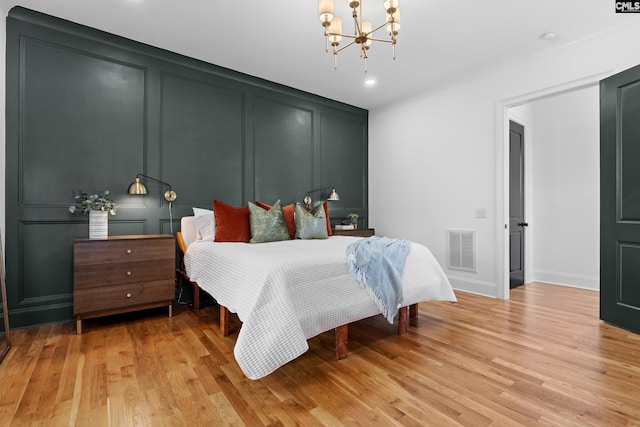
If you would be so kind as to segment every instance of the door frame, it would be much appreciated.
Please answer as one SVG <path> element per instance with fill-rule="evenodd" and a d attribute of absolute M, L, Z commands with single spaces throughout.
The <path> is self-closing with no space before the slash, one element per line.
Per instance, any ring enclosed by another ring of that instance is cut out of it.
<path fill-rule="evenodd" d="M 509 157 L 509 109 L 542 98 L 596 85 L 603 79 L 614 74 L 615 70 L 608 70 L 603 72 L 513 97 L 496 101 L 496 204 L 496 222 L 495 226 L 496 234 L 496 298 L 503 299 L 509 299 L 510 294 L 509 283 L 509 232 L 508 227 L 509 211 Z M 529 265 L 528 271 L 531 271 L 531 259 L 525 259 L 525 266 Z M 531 142 L 531 136 L 527 137 L 527 129 L 533 126 L 525 126 L 525 137 Z M 527 280 L 527 270 L 525 270 L 525 283 Z M 525 249 L 531 255 L 532 251 Z M 534 279 L 529 275 L 529 281 Z"/>

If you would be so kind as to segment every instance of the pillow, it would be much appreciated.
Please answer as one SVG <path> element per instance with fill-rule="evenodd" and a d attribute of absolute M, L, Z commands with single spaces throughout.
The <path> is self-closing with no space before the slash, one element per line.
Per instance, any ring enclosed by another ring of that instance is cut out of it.
<path fill-rule="evenodd" d="M 330 222 L 329 210 L 328 203 L 327 201 L 324 201 L 323 206 L 325 212 L 326 222 L 327 234 L 328 236 L 332 236 L 332 230 Z"/>
<path fill-rule="evenodd" d="M 250 243 L 262 243 L 286 240 L 290 239 L 281 204 L 279 199 L 269 210 L 267 210 L 250 202 L 248 204 L 251 235 Z"/>
<path fill-rule="evenodd" d="M 326 223 L 325 212 L 323 205 L 319 205 L 309 211 L 300 203 L 296 203 L 295 208 L 295 214 L 296 238 L 301 239 L 324 239 L 328 238 Z"/>
<path fill-rule="evenodd" d="M 213 208 L 216 226 L 214 242 L 242 242 L 249 243 L 251 235 L 249 220 L 249 215 L 248 206 L 237 208 L 214 199 L 213 204 Z"/>
<path fill-rule="evenodd" d="M 295 239 L 295 231 L 296 231 L 295 227 L 294 214 L 295 210 L 294 208 L 294 204 L 290 204 L 282 207 L 282 211 L 284 215 L 285 223 L 286 223 L 290 239 Z M 267 210 L 271 209 L 271 206 L 261 202 L 257 201 L 256 200 L 255 204 L 260 207 Z"/>
<path fill-rule="evenodd" d="M 196 240 L 202 240 L 213 241 L 215 236 L 215 219 L 213 210 L 192 207 L 196 222 L 197 233 Z"/>

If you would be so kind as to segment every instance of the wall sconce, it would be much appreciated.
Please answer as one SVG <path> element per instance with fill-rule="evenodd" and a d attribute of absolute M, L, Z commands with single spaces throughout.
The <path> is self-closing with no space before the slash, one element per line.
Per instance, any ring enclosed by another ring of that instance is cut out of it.
<path fill-rule="evenodd" d="M 131 183 L 128 189 L 128 194 L 133 195 L 144 195 L 148 194 L 146 186 L 140 181 L 140 176 L 167 186 L 168 190 L 164 194 L 164 198 L 169 202 L 174 202 L 177 198 L 177 194 L 171 189 L 171 185 L 167 183 L 143 174 L 137 174 L 134 182 Z"/>
<path fill-rule="evenodd" d="M 311 205 L 312 201 L 311 194 L 321 191 L 331 189 L 331 191 L 328 196 L 326 200 L 333 201 L 337 201 L 339 200 L 339 196 L 334 187 L 332 186 L 328 186 L 330 187 L 325 187 L 308 191 L 305 196 L 303 200 L 304 203 L 307 208 Z"/>
<path fill-rule="evenodd" d="M 133 195 L 144 195 L 149 194 L 146 187 L 140 180 L 140 176 L 145 178 L 167 186 L 168 190 L 164 193 L 164 197 L 169 203 L 168 207 L 169 211 L 169 221 L 171 234 L 173 234 L 172 202 L 177 199 L 177 194 L 171 189 L 171 185 L 167 183 L 143 174 L 137 174 L 134 182 L 130 183 L 128 190 L 128 194 Z"/>

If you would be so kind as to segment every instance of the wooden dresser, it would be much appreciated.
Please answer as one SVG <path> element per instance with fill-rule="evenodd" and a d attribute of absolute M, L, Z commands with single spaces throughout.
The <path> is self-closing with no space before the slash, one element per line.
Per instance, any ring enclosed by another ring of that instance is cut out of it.
<path fill-rule="evenodd" d="M 375 235 L 375 229 L 371 228 L 367 228 L 363 229 L 343 230 L 339 230 L 333 229 L 332 231 L 333 235 L 353 236 L 360 237 L 369 237 Z"/>
<path fill-rule="evenodd" d="M 172 302 L 175 296 L 175 241 L 173 235 L 135 235 L 111 236 L 106 239 L 74 239 L 74 315 L 76 319 L 77 334 L 82 334 L 82 319 L 121 313 L 154 307 L 167 306 L 172 317 Z"/>

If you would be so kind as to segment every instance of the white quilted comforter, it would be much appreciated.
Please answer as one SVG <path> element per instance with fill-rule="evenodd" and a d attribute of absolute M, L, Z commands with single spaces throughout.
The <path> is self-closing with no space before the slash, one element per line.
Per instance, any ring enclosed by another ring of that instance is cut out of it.
<path fill-rule="evenodd" d="M 185 265 L 188 276 L 230 311 L 236 313 L 243 323 L 234 350 L 236 360 L 249 379 L 257 379 L 267 375 L 305 352 L 308 348 L 307 339 L 333 328 L 381 313 L 366 291 L 348 271 L 345 250 L 357 237 L 335 236 L 325 240 L 293 240 L 260 244 L 197 242 L 190 244 L 185 255 Z M 457 301 L 452 288 L 442 269 L 428 249 L 413 242 L 411 252 L 407 260 L 403 277 L 404 305 L 431 300 Z"/>

